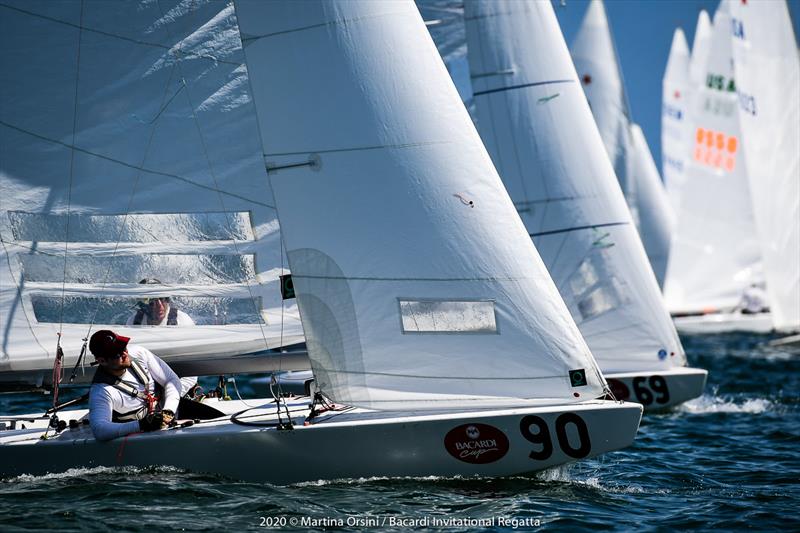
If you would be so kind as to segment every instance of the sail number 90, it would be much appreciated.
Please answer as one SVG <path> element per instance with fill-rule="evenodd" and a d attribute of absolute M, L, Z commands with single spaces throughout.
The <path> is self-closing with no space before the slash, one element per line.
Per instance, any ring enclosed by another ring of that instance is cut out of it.
<path fill-rule="evenodd" d="M 578 460 L 585 457 L 591 452 L 591 445 L 588 430 L 584 421 L 577 415 L 573 413 L 563 413 L 555 421 L 555 430 L 558 445 L 565 454 Z M 541 450 L 532 450 L 529 455 L 530 459 L 541 460 L 547 460 L 553 453 L 553 442 L 550 430 L 545 419 L 535 415 L 527 415 L 520 421 L 520 430 L 523 437 L 530 442 L 541 446 Z M 577 430 L 578 440 L 578 447 L 573 447 L 567 436 L 567 427 L 570 423 Z"/>

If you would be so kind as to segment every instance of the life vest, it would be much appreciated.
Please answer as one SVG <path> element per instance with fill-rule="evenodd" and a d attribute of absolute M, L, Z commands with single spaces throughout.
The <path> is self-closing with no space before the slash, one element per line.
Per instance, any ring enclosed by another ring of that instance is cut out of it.
<path fill-rule="evenodd" d="M 142 407 L 126 412 L 112 411 L 112 422 L 124 422 L 143 419 L 148 414 L 154 411 L 159 398 L 155 393 L 161 388 L 157 382 L 153 394 L 148 392 L 152 381 L 150 375 L 138 360 L 131 358 L 131 366 L 129 370 L 140 383 L 144 385 L 144 391 L 139 390 L 139 388 L 131 383 L 122 380 L 118 377 L 109 373 L 102 367 L 97 367 L 92 383 L 99 383 L 109 385 L 132 397 L 142 401 Z"/>
<path fill-rule="evenodd" d="M 171 305 L 168 313 L 167 320 L 167 325 L 177 325 L 177 314 L 178 310 L 177 307 Z M 143 321 L 145 314 L 143 310 L 139 309 L 134 316 L 133 325 L 141 325 Z"/>

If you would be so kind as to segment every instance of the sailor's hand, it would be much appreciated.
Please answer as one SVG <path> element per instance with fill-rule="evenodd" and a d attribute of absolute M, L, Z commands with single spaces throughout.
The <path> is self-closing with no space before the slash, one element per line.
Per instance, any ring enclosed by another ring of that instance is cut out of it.
<path fill-rule="evenodd" d="M 139 420 L 139 427 L 141 432 L 147 432 L 159 430 L 162 428 L 163 420 L 163 416 L 161 412 L 147 414 L 145 418 Z"/>
<path fill-rule="evenodd" d="M 171 426 L 175 417 L 174 413 L 170 409 L 165 409 L 161 411 L 162 422 L 161 429 Z"/>

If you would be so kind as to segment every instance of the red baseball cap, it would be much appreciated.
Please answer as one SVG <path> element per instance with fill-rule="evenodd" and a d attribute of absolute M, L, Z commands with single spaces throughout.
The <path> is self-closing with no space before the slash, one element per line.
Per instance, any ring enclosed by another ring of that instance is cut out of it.
<path fill-rule="evenodd" d="M 119 335 L 110 330 L 100 330 L 92 335 L 89 345 L 89 349 L 95 357 L 113 357 L 122 353 L 127 347 L 130 338 Z"/>

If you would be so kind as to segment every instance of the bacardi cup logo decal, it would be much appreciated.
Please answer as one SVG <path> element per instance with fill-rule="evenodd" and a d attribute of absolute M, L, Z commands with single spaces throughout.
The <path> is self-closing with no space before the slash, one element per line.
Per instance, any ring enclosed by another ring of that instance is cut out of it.
<path fill-rule="evenodd" d="M 462 425 L 454 428 L 447 433 L 444 440 L 445 447 L 452 456 L 464 462 L 475 464 L 485 464 L 500 460 L 509 450 L 509 440 L 501 430 L 486 424 L 472 423 Z"/>

